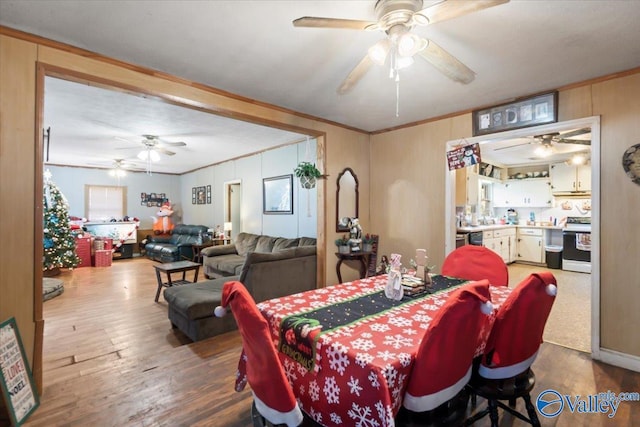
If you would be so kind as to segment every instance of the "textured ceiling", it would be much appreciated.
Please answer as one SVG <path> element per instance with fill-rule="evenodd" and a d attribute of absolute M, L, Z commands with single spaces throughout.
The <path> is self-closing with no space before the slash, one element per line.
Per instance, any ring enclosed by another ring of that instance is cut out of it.
<path fill-rule="evenodd" d="M 383 33 L 340 29 L 294 28 L 291 21 L 302 16 L 312 16 L 375 20 L 374 1 L 126 1 L 14 1 L 0 0 L 0 24 L 39 35 L 132 63 L 169 73 L 223 90 L 367 131 L 375 131 L 459 111 L 505 102 L 512 99 L 640 66 L 640 1 L 517 0 L 457 18 L 414 29 L 420 36 L 430 38 L 476 72 L 476 79 L 467 86 L 451 81 L 422 59 L 401 73 L 399 97 L 385 67 L 373 67 L 348 94 L 338 95 L 335 90 L 372 45 L 384 37 Z M 164 128 L 159 134 L 180 136 L 183 131 Z M 135 128 L 132 133 L 149 132 Z M 399 116 L 395 115 L 398 98 Z"/>

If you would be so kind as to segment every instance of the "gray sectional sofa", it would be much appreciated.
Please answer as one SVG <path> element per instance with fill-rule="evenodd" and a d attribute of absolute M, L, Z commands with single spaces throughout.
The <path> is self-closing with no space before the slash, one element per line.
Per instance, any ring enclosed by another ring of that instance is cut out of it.
<path fill-rule="evenodd" d="M 214 279 L 165 289 L 163 295 L 168 304 L 168 316 L 173 326 L 179 329 L 194 341 L 205 339 L 237 328 L 233 316 L 216 317 L 213 313 L 216 306 L 220 304 L 222 288 L 227 281 L 238 280 L 242 282 L 257 302 L 292 294 L 316 288 L 317 257 L 316 252 L 316 239 L 306 237 L 290 239 L 244 233 L 240 233 L 235 240 L 235 244 L 209 247 L 202 250 L 204 270 L 207 277 L 215 277 Z"/>

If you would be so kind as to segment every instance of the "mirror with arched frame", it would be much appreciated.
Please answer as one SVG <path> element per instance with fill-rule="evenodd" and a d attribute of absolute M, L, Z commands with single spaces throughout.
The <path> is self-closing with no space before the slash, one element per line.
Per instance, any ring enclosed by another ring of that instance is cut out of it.
<path fill-rule="evenodd" d="M 351 218 L 357 218 L 359 214 L 358 212 L 359 206 L 359 191 L 358 189 L 359 183 L 356 175 L 352 169 L 347 167 L 337 176 L 336 203 L 336 232 L 342 232 L 349 231 L 349 227 L 348 223 L 342 223 L 341 219 L 346 217 Z"/>

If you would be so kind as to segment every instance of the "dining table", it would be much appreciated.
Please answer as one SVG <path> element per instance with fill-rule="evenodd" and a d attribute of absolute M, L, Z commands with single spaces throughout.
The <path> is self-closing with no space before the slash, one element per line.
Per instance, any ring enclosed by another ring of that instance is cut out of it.
<path fill-rule="evenodd" d="M 270 333 L 281 363 L 302 410 L 319 424 L 325 426 L 387 427 L 395 425 L 394 419 L 400 408 L 420 343 L 426 334 L 431 320 L 445 302 L 452 291 L 465 284 L 466 280 L 437 275 L 432 275 L 432 283 L 425 292 L 398 300 L 386 298 L 384 290 L 389 275 L 384 274 L 268 300 L 256 305 L 269 324 Z M 492 315 L 485 316 L 477 346 L 476 356 L 482 353 L 495 317 L 495 309 Z M 508 296 L 512 289 L 502 286 L 490 286 L 493 306 L 497 308 Z M 241 369 L 236 383 L 241 384 L 247 380 Z"/>

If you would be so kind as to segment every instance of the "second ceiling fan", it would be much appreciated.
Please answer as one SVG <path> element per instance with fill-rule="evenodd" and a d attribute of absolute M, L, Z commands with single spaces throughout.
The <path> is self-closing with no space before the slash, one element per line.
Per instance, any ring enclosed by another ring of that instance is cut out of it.
<path fill-rule="evenodd" d="M 389 76 L 398 80 L 398 71 L 412 63 L 414 55 L 419 55 L 452 80 L 466 85 L 475 79 L 475 73 L 460 61 L 432 41 L 421 37 L 411 32 L 414 26 L 423 26 L 451 19 L 510 1 L 508 0 L 478 0 L 474 1 L 446 0 L 423 8 L 423 0 L 378 0 L 374 8 L 378 22 L 344 19 L 313 17 L 302 17 L 293 21 L 293 25 L 297 27 L 330 28 L 374 31 L 378 30 L 386 33 L 387 37 L 371 47 L 368 52 L 344 80 L 337 90 L 338 94 L 345 94 L 353 88 L 374 63 L 382 65 L 389 59 L 391 72 Z"/>

